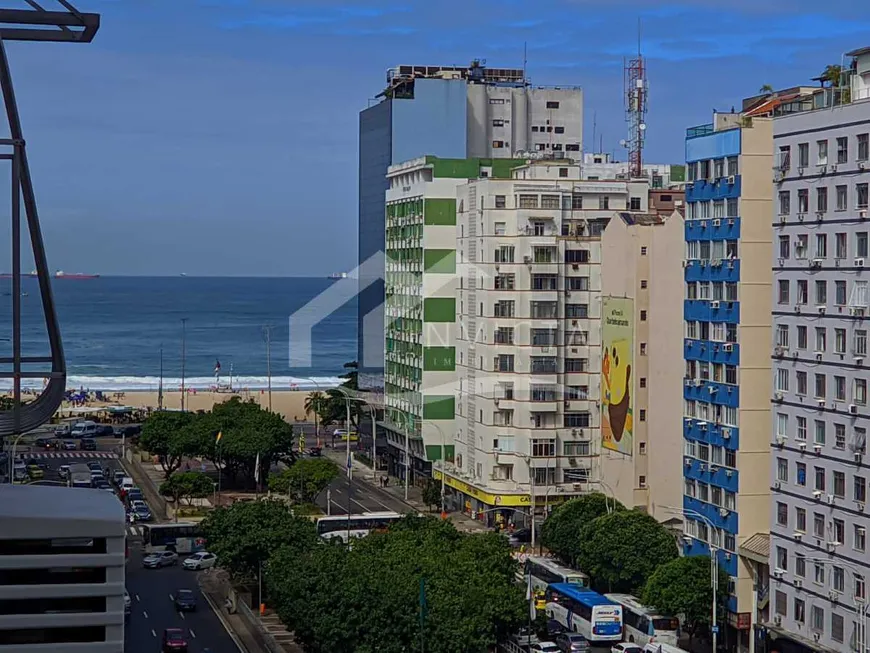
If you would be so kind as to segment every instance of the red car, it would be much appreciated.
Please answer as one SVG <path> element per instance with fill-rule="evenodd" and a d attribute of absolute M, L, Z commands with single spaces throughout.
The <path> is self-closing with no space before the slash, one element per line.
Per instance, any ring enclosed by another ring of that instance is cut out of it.
<path fill-rule="evenodd" d="M 162 646 L 163 653 L 187 653 L 188 649 L 188 643 L 186 639 L 184 630 L 177 628 L 168 628 L 163 631 Z"/>

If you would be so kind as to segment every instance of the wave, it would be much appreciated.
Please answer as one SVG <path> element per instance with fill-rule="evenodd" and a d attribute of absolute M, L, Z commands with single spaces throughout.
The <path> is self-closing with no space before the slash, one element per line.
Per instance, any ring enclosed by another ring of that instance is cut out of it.
<path fill-rule="evenodd" d="M 122 376 L 118 377 L 71 375 L 67 379 L 67 388 L 72 391 L 81 389 L 93 391 L 113 392 L 120 391 L 157 391 L 161 380 L 156 376 Z M 270 379 L 272 390 L 323 390 L 339 386 L 344 380 L 338 377 L 308 377 L 274 376 Z M 234 390 L 263 390 L 269 387 L 269 379 L 265 376 L 232 376 L 232 386 Z M 212 389 L 217 385 L 215 377 L 186 377 L 184 384 L 186 389 L 207 390 Z M 163 378 L 163 391 L 168 392 L 181 390 L 181 377 Z M 22 387 L 38 391 L 43 387 L 43 381 L 39 379 L 22 379 Z M 0 391 L 11 391 L 13 382 L 8 379 L 0 379 Z M 229 384 L 229 376 L 220 376 L 220 384 L 223 388 Z"/>

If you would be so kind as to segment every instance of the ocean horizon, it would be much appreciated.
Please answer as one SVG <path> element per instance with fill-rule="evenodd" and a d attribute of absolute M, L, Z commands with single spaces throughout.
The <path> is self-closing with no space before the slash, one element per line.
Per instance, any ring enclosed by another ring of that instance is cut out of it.
<path fill-rule="evenodd" d="M 58 279 L 52 282 L 68 370 L 68 388 L 112 391 L 157 390 L 160 376 L 162 346 L 163 385 L 167 391 L 180 387 L 182 360 L 182 319 L 186 317 L 185 356 L 185 386 L 204 390 L 216 384 L 215 365 L 220 361 L 220 384 L 228 384 L 232 372 L 234 387 L 259 389 L 267 386 L 267 350 L 264 326 L 271 329 L 271 372 L 273 389 L 302 389 L 335 385 L 346 363 L 356 358 L 356 300 L 347 303 L 313 328 L 311 368 L 290 368 L 289 317 L 336 281 L 330 279 L 304 277 L 102 276 L 92 279 Z M 22 278 L 22 349 L 24 355 L 46 355 L 48 344 L 36 278 Z M 0 290 L 10 301 L 0 302 L 0 351 L 11 357 L 11 279 L 3 279 Z M 37 389 L 43 384 L 36 378 L 22 385 Z M 0 390 L 11 388 L 11 381 L 0 382 Z"/>

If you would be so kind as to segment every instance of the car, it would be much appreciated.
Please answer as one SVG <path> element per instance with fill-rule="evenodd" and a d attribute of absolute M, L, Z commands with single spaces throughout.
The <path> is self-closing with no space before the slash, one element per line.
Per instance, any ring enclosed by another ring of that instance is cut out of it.
<path fill-rule="evenodd" d="M 104 481 L 101 482 L 97 484 L 96 489 L 103 490 L 114 493 L 114 488 L 108 483 Z"/>
<path fill-rule="evenodd" d="M 38 447 L 48 450 L 52 448 L 55 441 L 55 438 L 42 437 L 44 438 L 39 438 L 35 440 L 34 444 Z"/>
<path fill-rule="evenodd" d="M 149 554 L 144 558 L 142 563 L 144 568 L 149 568 L 153 569 L 176 565 L 178 561 L 178 554 L 172 551 L 163 551 Z"/>
<path fill-rule="evenodd" d="M 77 449 L 77 443 L 74 441 L 64 440 L 62 444 L 62 449 L 65 451 L 73 451 Z"/>
<path fill-rule="evenodd" d="M 88 451 L 97 451 L 97 442 L 92 438 L 83 438 L 80 443 L 81 450 Z"/>
<path fill-rule="evenodd" d="M 113 471 L 111 476 L 112 482 L 115 486 L 119 486 L 121 482 L 126 476 L 126 471 L 122 469 Z"/>
<path fill-rule="evenodd" d="M 531 645 L 536 643 L 540 640 L 535 633 L 524 627 L 519 630 L 512 638 L 515 644 L 526 650 Z"/>
<path fill-rule="evenodd" d="M 550 636 L 554 636 L 566 632 L 566 628 L 558 621 L 554 619 L 549 619 L 547 623 L 547 634 Z"/>
<path fill-rule="evenodd" d="M 187 653 L 188 649 L 188 644 L 184 630 L 177 628 L 168 628 L 164 630 L 162 638 L 162 653 Z"/>
<path fill-rule="evenodd" d="M 64 464 L 59 466 L 57 470 L 58 475 L 61 480 L 67 480 L 70 475 L 70 469 L 69 465 Z"/>
<path fill-rule="evenodd" d="M 531 530 L 527 528 L 522 528 L 508 534 L 508 539 L 511 545 L 516 547 L 523 544 L 527 544 L 531 542 Z"/>
<path fill-rule="evenodd" d="M 132 610 L 132 601 L 129 593 L 125 588 L 124 595 L 124 609 L 125 615 L 129 615 Z"/>
<path fill-rule="evenodd" d="M 336 429 L 333 433 L 333 439 L 339 439 L 343 441 L 349 440 L 352 442 L 358 441 L 358 435 L 355 431 L 348 434 L 347 430 L 341 429 Z"/>
<path fill-rule="evenodd" d="M 178 589 L 174 596 L 174 603 L 175 607 L 178 612 L 191 612 L 197 610 L 197 601 L 196 594 L 192 591 L 188 589 Z"/>
<path fill-rule="evenodd" d="M 532 645 L 530 650 L 536 653 L 560 653 L 561 649 L 553 642 L 549 641 L 542 641 Z"/>
<path fill-rule="evenodd" d="M 95 461 L 90 461 L 87 463 L 87 467 L 93 472 L 98 471 L 96 472 L 101 472 L 102 470 L 100 463 L 99 463 Z"/>
<path fill-rule="evenodd" d="M 205 551 L 201 551 L 190 556 L 183 561 L 183 568 L 189 570 L 197 570 L 211 568 L 216 564 L 217 557 L 212 553 Z"/>
<path fill-rule="evenodd" d="M 555 642 L 559 650 L 565 653 L 589 652 L 591 648 L 589 641 L 581 634 L 577 633 L 562 633 L 555 638 Z"/>
<path fill-rule="evenodd" d="M 115 438 L 134 438 L 141 433 L 141 425 L 125 425 L 123 426 L 115 426 L 113 429 L 113 434 Z"/>
<path fill-rule="evenodd" d="M 114 428 L 110 425 L 97 425 L 96 433 L 94 437 L 112 437 L 114 434 Z"/>
<path fill-rule="evenodd" d="M 27 474 L 31 480 L 41 480 L 44 478 L 45 474 L 43 469 L 36 465 L 27 465 Z"/>
<path fill-rule="evenodd" d="M 636 644 L 632 643 L 619 643 L 611 646 L 611 653 L 643 653 L 643 649 Z"/>
<path fill-rule="evenodd" d="M 311 457 L 322 457 L 322 448 L 320 447 L 313 447 L 309 449 L 308 454 Z"/>
<path fill-rule="evenodd" d="M 65 437 L 69 436 L 71 429 L 71 425 L 67 423 L 63 423 L 56 426 L 54 430 L 55 436 L 60 437 Z"/>
<path fill-rule="evenodd" d="M 26 465 L 36 467 L 42 470 L 48 469 L 46 463 L 41 460 L 36 458 L 31 457 L 26 459 Z M 24 458 L 24 456 L 21 457 Z"/>

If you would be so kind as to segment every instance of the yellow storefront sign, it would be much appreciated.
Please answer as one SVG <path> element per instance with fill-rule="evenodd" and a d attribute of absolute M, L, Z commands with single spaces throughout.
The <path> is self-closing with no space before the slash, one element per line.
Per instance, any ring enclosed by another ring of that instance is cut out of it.
<path fill-rule="evenodd" d="M 488 505 L 495 507 L 504 506 L 508 507 L 527 506 L 531 503 L 529 494 L 517 494 L 497 495 L 486 492 L 472 485 L 448 475 L 445 480 L 445 484 Z M 434 470 L 434 478 L 440 482 L 442 472 Z"/>

